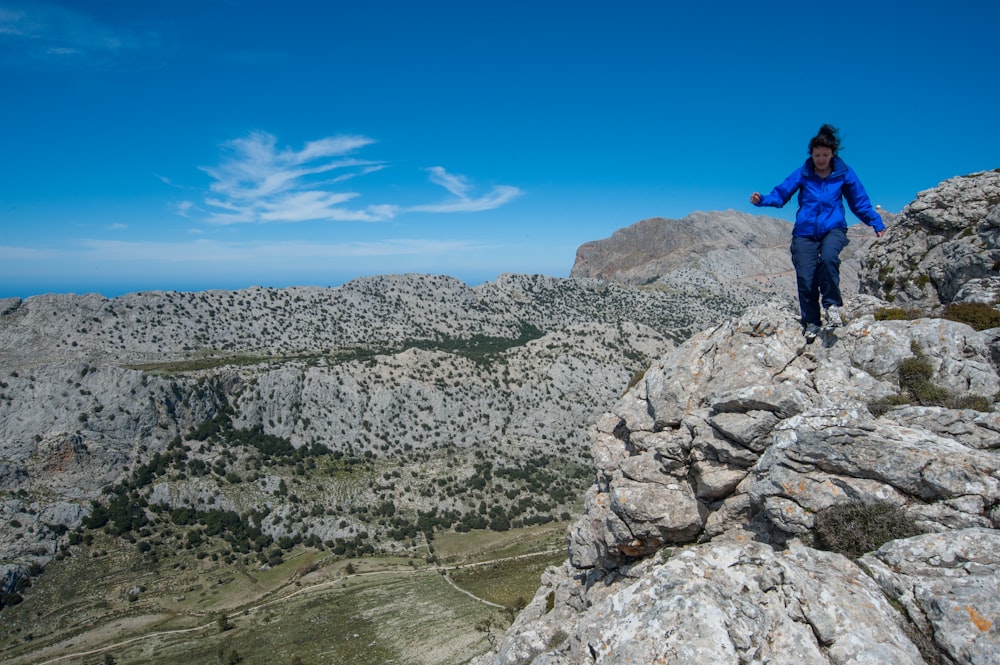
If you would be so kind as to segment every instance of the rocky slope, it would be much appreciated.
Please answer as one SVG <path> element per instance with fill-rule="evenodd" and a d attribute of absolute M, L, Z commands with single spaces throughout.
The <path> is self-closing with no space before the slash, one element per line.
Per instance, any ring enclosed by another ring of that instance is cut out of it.
<path fill-rule="evenodd" d="M 584 244 L 578 250 L 571 277 L 596 278 L 628 284 L 656 284 L 674 291 L 696 294 L 720 294 L 745 306 L 765 303 L 780 294 L 794 303 L 795 285 L 788 252 L 791 225 L 782 219 L 728 211 L 694 212 L 680 220 L 657 218 L 644 220 L 617 231 L 609 238 Z M 857 294 L 859 262 L 875 238 L 871 229 L 861 223 L 849 228 L 850 245 L 842 253 L 842 287 L 846 298 Z M 890 213 L 882 213 L 888 224 L 892 224 L 895 216 Z"/>
<path fill-rule="evenodd" d="M 804 344 L 794 312 L 780 304 L 754 307 L 740 317 L 701 332 L 661 358 L 591 431 L 597 480 L 587 493 L 586 514 L 568 530 L 568 562 L 547 572 L 539 592 L 495 650 L 476 664 L 702 663 L 891 663 L 996 664 L 1000 648 L 1000 420 L 995 407 L 1000 382 L 995 358 L 1000 330 L 934 317 L 910 318 L 877 297 L 861 294 L 846 307 L 846 325 L 829 331 L 812 345 Z M 995 172 L 953 180 L 919 196 L 871 254 L 865 285 L 886 287 L 871 275 L 904 272 L 911 265 L 935 265 L 921 293 L 947 303 L 968 288 L 968 279 L 996 280 L 996 265 L 981 269 L 984 247 L 989 265 L 1000 207 L 995 198 Z M 995 308 L 976 319 L 1000 322 Z"/>
<path fill-rule="evenodd" d="M 511 274 L 473 289 L 447 276 L 397 275 L 357 280 L 338 288 L 255 289 L 196 293 L 149 292 L 109 299 L 98 295 L 50 295 L 0 302 L 0 523 L 0 594 L 14 591 L 30 572 L 63 553 L 81 524 L 105 525 L 150 551 L 184 542 L 185 533 L 155 533 L 155 526 L 179 521 L 190 532 L 183 510 L 239 516 L 244 529 L 276 542 L 305 539 L 347 551 L 423 551 L 413 536 L 435 528 L 505 526 L 567 518 L 590 480 L 585 425 L 616 401 L 636 374 L 692 330 L 733 311 L 735 304 L 599 282 Z M 93 516 L 94 499 L 111 512 L 107 523 Z"/>
<path fill-rule="evenodd" d="M 658 288 L 630 289 L 596 280 L 562 279 L 533 275 L 507 275 L 472 289 L 453 277 L 426 275 L 385 275 L 355 280 L 337 288 L 297 287 L 283 289 L 253 288 L 240 291 L 174 292 L 141 292 L 110 299 L 97 295 L 48 295 L 0 300 L 0 368 L 9 370 L 56 362 L 102 360 L 124 365 L 229 356 L 237 354 L 266 356 L 319 354 L 363 347 L 374 351 L 393 350 L 416 341 L 430 342 L 479 336 L 516 339 L 526 324 L 546 331 L 571 324 L 629 320 L 653 327 L 672 338 L 682 339 L 725 314 L 741 311 L 737 303 L 725 302 L 721 296 L 698 298 Z"/>

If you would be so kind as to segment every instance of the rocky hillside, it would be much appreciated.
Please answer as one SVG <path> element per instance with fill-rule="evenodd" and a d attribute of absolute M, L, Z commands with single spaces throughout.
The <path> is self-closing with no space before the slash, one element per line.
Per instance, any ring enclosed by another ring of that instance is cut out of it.
<path fill-rule="evenodd" d="M 360 279 L 338 288 L 256 289 L 194 293 L 148 292 L 108 299 L 98 295 L 52 295 L 0 301 L 0 523 L 0 593 L 13 595 L 54 556 L 65 556 L 88 529 L 107 529 L 133 542 L 150 557 L 163 549 L 195 543 L 206 552 L 232 551 L 232 556 L 249 561 L 304 541 L 345 554 L 376 551 L 425 553 L 422 536 L 443 528 L 503 528 L 570 518 L 592 476 L 585 427 L 618 399 L 632 380 L 676 341 L 732 312 L 733 303 L 599 282 L 511 274 L 473 289 L 448 276 L 400 275 Z M 207 520 L 229 523 L 216 542 L 202 536 Z"/>
<path fill-rule="evenodd" d="M 604 279 L 615 282 L 638 285 L 655 284 L 673 291 L 694 294 L 717 293 L 744 306 L 767 303 L 777 295 L 795 298 L 795 283 L 789 257 L 790 223 L 769 216 L 756 216 L 729 210 L 693 213 L 679 220 L 658 218 L 647 219 L 617 231 L 609 238 L 584 244 L 578 250 L 571 277 Z M 846 298 L 857 294 L 859 262 L 875 238 L 870 228 L 862 224 L 849 227 L 850 244 L 842 254 L 842 287 Z M 882 213 L 890 225 L 895 215 Z"/>
<path fill-rule="evenodd" d="M 661 358 L 610 412 L 597 420 L 590 438 L 598 478 L 587 494 L 585 515 L 568 530 L 568 562 L 547 572 L 539 592 L 494 651 L 474 661 L 480 665 L 600 663 L 781 664 L 880 663 L 995 664 L 1000 651 L 1000 416 L 997 411 L 999 315 L 994 302 L 955 302 L 973 280 L 996 281 L 995 232 L 999 211 L 995 172 L 953 179 L 922 195 L 904 211 L 866 265 L 866 290 L 914 302 L 920 297 L 966 308 L 919 312 L 864 293 L 846 307 L 846 326 L 829 330 L 813 344 L 804 344 L 794 311 L 779 305 L 754 307 L 740 317 L 699 333 Z M 886 275 L 911 274 L 922 265 L 929 279 L 918 292 L 885 284 Z"/>

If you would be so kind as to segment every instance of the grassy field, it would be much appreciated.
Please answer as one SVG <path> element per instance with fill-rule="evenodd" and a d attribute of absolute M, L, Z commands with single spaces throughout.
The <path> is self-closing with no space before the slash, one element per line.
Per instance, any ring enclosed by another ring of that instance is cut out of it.
<path fill-rule="evenodd" d="M 566 559 L 565 553 L 551 553 L 490 562 L 483 565 L 466 567 L 449 573 L 452 580 L 460 587 L 476 596 L 510 608 L 521 609 L 531 600 L 538 588 L 541 575 L 548 566 L 558 565 Z"/>
<path fill-rule="evenodd" d="M 35 582 L 20 605 L 5 609 L 0 617 L 0 661 L 13 665 L 72 664 L 143 663 L 148 665 L 238 663 L 267 665 L 328 663 L 368 665 L 459 665 L 487 649 L 487 641 L 475 625 L 498 614 L 498 609 L 461 591 L 504 606 L 522 605 L 535 594 L 542 569 L 565 559 L 563 524 L 497 533 L 442 534 L 432 543 L 441 568 L 416 559 L 377 557 L 344 560 L 313 549 L 296 549 L 279 567 L 249 568 L 178 555 L 150 564 L 113 539 L 99 540 L 64 559 L 53 562 Z"/>

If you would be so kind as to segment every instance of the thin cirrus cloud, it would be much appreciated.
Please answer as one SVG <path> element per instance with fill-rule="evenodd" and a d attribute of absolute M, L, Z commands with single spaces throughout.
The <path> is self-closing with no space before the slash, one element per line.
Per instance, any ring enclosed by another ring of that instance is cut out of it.
<path fill-rule="evenodd" d="M 389 202 L 358 205 L 363 196 L 362 192 L 345 190 L 342 185 L 388 168 L 387 162 L 358 158 L 356 153 L 375 142 L 370 138 L 354 135 L 328 137 L 307 143 L 302 149 L 279 148 L 274 135 L 259 131 L 224 144 L 224 158 L 218 166 L 201 168 L 212 180 L 204 200 L 205 222 L 222 225 L 248 223 L 287 223 L 311 221 L 354 222 L 377 222 L 389 220 L 408 212 L 427 212 L 442 213 L 486 211 L 503 205 L 523 193 L 518 187 L 501 185 L 480 196 L 472 196 L 473 184 L 465 176 L 450 174 L 442 166 L 427 168 L 431 182 L 444 188 L 451 196 L 439 203 L 405 206 Z M 176 207 L 183 216 L 191 216 L 197 205 L 186 200 Z"/>
<path fill-rule="evenodd" d="M 211 265 L 252 262 L 256 263 L 277 262 L 285 266 L 289 260 L 305 263 L 312 260 L 437 255 L 486 249 L 483 243 L 460 240 L 433 240 L 414 238 L 400 238 L 383 241 L 359 241 L 334 243 L 291 241 L 222 242 L 211 240 L 198 240 L 190 242 L 146 242 L 82 239 L 72 248 L 60 250 L 59 256 L 66 258 L 73 256 L 91 261 L 102 261 L 111 264 L 169 264 L 190 263 Z M 0 245 L 0 256 L 4 256 L 4 250 L 25 252 L 22 248 L 5 248 Z M 32 252 L 28 258 L 37 256 L 38 252 Z"/>
<path fill-rule="evenodd" d="M 435 204 L 412 206 L 407 210 L 417 212 L 433 212 L 440 213 L 463 212 L 477 212 L 493 209 L 501 206 L 521 195 L 522 191 L 517 187 L 501 185 L 495 187 L 485 195 L 475 198 L 468 196 L 473 187 L 465 176 L 450 174 L 442 167 L 437 166 L 427 169 L 430 174 L 430 180 L 446 189 L 454 196 L 453 200 L 443 202 Z"/>
<path fill-rule="evenodd" d="M 85 67 L 101 67 L 116 62 L 121 54 L 154 45 L 154 41 L 126 30 L 112 28 L 86 14 L 45 2 L 1 2 L 0 7 L 0 62 L 10 65 L 27 65 Z"/>
<path fill-rule="evenodd" d="M 99 265 L 106 274 L 129 274 L 138 268 L 146 272 L 173 272 L 178 265 L 196 267 L 199 272 L 211 273 L 228 270 L 233 265 L 277 266 L 284 269 L 291 265 L 303 270 L 317 269 L 321 272 L 329 271 L 330 260 L 344 261 L 359 260 L 370 266 L 369 260 L 406 257 L 414 258 L 458 254 L 462 255 L 489 249 L 489 245 L 477 241 L 400 238 L 377 241 L 347 241 L 343 242 L 267 241 L 236 242 L 203 239 L 188 241 L 136 241 L 78 238 L 58 247 L 43 248 L 0 245 L 0 279 L 12 278 L 16 275 L 35 274 L 53 275 L 61 273 L 66 266 Z M 79 268 L 71 267 L 70 272 L 79 273 Z"/>

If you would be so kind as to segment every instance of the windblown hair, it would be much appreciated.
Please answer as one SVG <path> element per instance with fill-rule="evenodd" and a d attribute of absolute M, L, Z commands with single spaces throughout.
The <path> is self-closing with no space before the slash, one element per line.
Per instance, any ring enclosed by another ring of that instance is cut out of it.
<path fill-rule="evenodd" d="M 819 130 L 817 134 L 810 140 L 808 150 L 810 154 L 815 147 L 825 147 L 831 149 L 835 157 L 838 153 L 840 146 L 839 130 L 835 127 L 825 123 Z"/>

